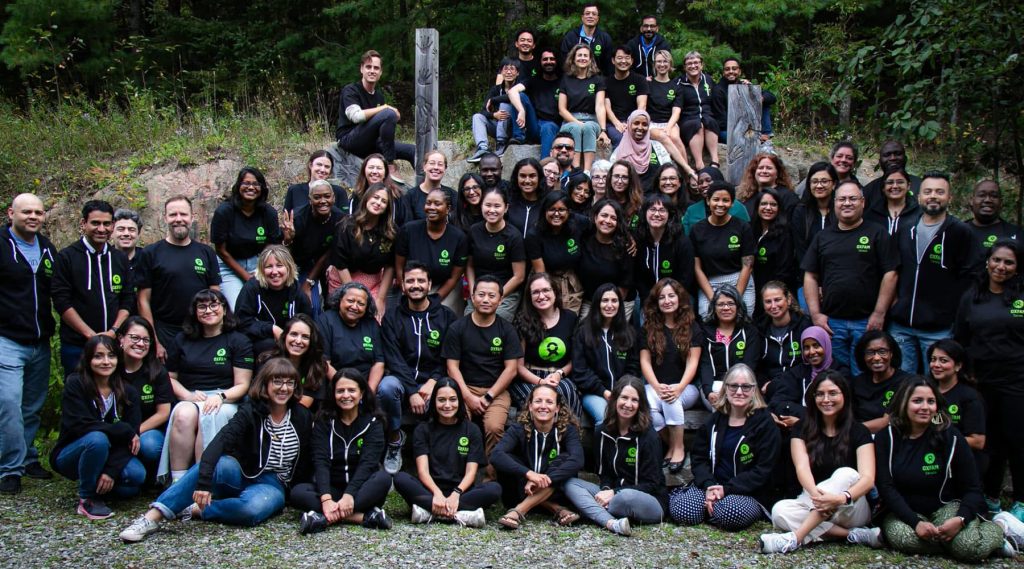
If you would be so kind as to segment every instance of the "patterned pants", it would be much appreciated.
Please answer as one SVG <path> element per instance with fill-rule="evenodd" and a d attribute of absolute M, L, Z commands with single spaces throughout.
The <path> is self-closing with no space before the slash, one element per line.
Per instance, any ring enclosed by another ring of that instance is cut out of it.
<path fill-rule="evenodd" d="M 695 525 L 706 522 L 728 531 L 740 531 L 767 517 L 765 509 L 753 497 L 742 495 L 727 495 L 716 503 L 712 513 L 708 515 L 705 506 L 705 491 L 695 485 L 674 490 L 669 497 L 669 514 L 675 522 L 686 525 Z"/>
<path fill-rule="evenodd" d="M 987 558 L 994 552 L 1001 549 L 1004 539 L 1002 529 L 995 523 L 977 519 L 971 520 L 950 542 L 930 542 L 919 539 L 913 528 L 901 521 L 894 514 L 889 514 L 884 520 L 882 527 L 885 538 L 893 549 L 907 554 L 947 554 L 959 561 L 970 563 L 977 563 Z M 928 518 L 919 515 L 921 520 L 930 522 L 937 526 L 955 516 L 960 506 L 960 500 L 954 500 L 940 508 Z"/>

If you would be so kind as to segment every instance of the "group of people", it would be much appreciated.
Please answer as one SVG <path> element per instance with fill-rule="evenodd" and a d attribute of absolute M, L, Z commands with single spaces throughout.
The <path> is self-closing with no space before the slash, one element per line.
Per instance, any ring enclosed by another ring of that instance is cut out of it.
<path fill-rule="evenodd" d="M 392 176 L 394 162 L 408 150 L 364 128 L 392 128 L 398 111 L 374 100 L 381 59 L 371 51 L 362 61 L 363 82 L 343 90 L 344 140 L 370 145 L 353 188 L 331 184 L 332 157 L 322 150 L 308 157 L 308 181 L 288 187 L 279 212 L 261 170 L 244 167 L 209 224 L 210 245 L 194 239 L 192 201 L 179 195 L 164 202 L 165 238 L 140 248 L 140 215 L 94 199 L 81 207 L 80 239 L 59 251 L 41 232 L 46 212 L 38 196 L 19 194 L 10 205 L 6 239 L 0 240 L 0 304 L 10 316 L 0 330 L 0 493 L 20 493 L 23 476 L 49 479 L 33 444 L 48 383 L 54 310 L 60 319 L 60 358 L 65 374 L 60 433 L 48 464 L 78 485 L 78 512 L 94 520 L 110 517 L 112 499 L 137 495 L 146 485 L 164 488 L 149 510 L 120 534 L 136 543 L 175 517 L 254 526 L 290 505 L 301 511 L 300 532 L 314 533 L 341 522 L 388 530 L 393 523 L 382 508 L 392 485 L 410 505 L 412 523 L 447 522 L 481 528 L 488 507 L 502 500 L 501 526 L 516 530 L 538 506 L 563 526 L 584 518 L 616 534 L 630 535 L 630 524 L 708 523 L 734 531 L 768 518 L 779 531 L 761 536 L 762 551 L 783 554 L 815 541 L 840 540 L 909 552 L 944 552 L 971 562 L 1024 546 L 1024 446 L 1012 415 L 1024 402 L 1024 298 L 1017 227 L 1000 218 L 1000 186 L 987 179 L 974 186 L 967 222 L 950 216 L 951 186 L 945 173 L 908 174 L 904 146 L 891 140 L 880 147 L 881 177 L 863 186 L 853 174 L 858 147 L 842 141 L 796 185 L 777 154 L 757 154 L 735 186 L 713 165 L 690 168 L 677 132 L 679 105 L 663 126 L 654 108 L 593 113 L 622 128 L 614 161 L 591 161 L 588 138 L 604 138 L 565 99 L 590 87 L 569 84 L 558 92 L 561 126 L 540 128 L 552 136 L 548 159 L 522 159 L 504 181 L 500 155 L 482 149 L 478 170 L 445 187 L 448 157 L 436 150 L 422 156 L 422 181 L 407 187 Z M 597 8 L 585 7 L 582 27 L 566 36 L 570 76 L 582 79 L 603 55 L 619 69 L 637 48 L 653 94 L 672 65 L 657 48 L 657 19 L 645 17 L 637 45 L 613 52 L 597 26 Z M 503 66 L 499 84 L 518 114 L 530 88 L 514 81 L 532 39 L 518 34 L 519 64 Z M 684 415 L 695 408 L 711 414 L 686 448 Z M 668 489 L 665 479 L 690 465 L 693 484 Z M 1006 512 L 999 501 L 1007 463 L 1015 484 Z M 584 452 L 585 424 L 593 424 L 592 452 Z M 542 52 L 536 77 L 545 77 L 549 53 Z"/>

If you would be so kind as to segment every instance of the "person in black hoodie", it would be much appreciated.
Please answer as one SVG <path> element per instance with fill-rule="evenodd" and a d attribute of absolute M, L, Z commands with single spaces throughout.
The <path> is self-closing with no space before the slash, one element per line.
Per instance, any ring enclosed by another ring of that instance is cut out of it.
<path fill-rule="evenodd" d="M 682 141 L 687 144 L 694 162 L 694 168 L 700 171 L 704 166 L 703 153 L 706 147 L 711 159 L 709 165 L 718 167 L 718 139 L 721 129 L 713 114 L 713 78 L 704 72 L 702 55 L 696 51 L 689 51 L 684 57 L 685 75 L 679 79 L 679 84 L 682 110 L 679 122 L 679 127 Z"/>
<path fill-rule="evenodd" d="M 600 431 L 601 423 L 605 417 L 607 404 L 612 401 L 612 391 L 619 380 L 626 375 L 635 376 L 639 374 L 639 340 L 634 329 L 627 321 L 622 306 L 622 297 L 619 288 L 609 282 L 598 287 L 593 297 L 593 308 L 583 321 L 578 332 L 573 336 L 573 370 L 572 379 L 582 399 L 582 406 L 595 423 L 595 431 Z"/>
<path fill-rule="evenodd" d="M 738 364 L 729 370 L 719 391 L 715 411 L 695 437 L 692 452 L 693 485 L 675 490 L 669 498 L 669 511 L 674 521 L 688 526 L 706 522 L 728 531 L 740 531 L 769 516 L 765 506 L 774 503 L 771 495 L 771 477 L 780 449 L 780 435 L 761 396 L 753 370 L 748 365 Z"/>
<path fill-rule="evenodd" d="M 566 481 L 577 475 L 584 461 L 577 420 L 553 386 L 538 383 L 531 391 L 528 405 L 492 452 L 492 462 L 499 476 L 499 481 L 503 487 L 503 497 L 506 507 L 511 506 L 507 513 L 498 520 L 500 524 L 509 529 L 518 529 L 533 508 L 540 506 L 552 512 L 556 523 L 566 527 L 579 519 L 579 515 L 563 506 L 564 498 L 560 489 Z"/>
<path fill-rule="evenodd" d="M 777 280 L 771 280 L 762 284 L 760 290 L 761 304 L 763 316 L 758 323 L 758 329 L 763 339 L 763 347 L 757 368 L 759 384 L 766 393 L 771 382 L 783 375 L 786 371 L 801 364 L 801 334 L 812 325 L 809 317 L 801 311 L 787 284 Z"/>
<path fill-rule="evenodd" d="M 135 456 L 139 453 L 140 443 L 138 431 L 141 420 L 139 394 L 134 387 L 124 381 L 121 351 L 115 340 L 109 336 L 99 335 L 90 338 L 83 347 L 81 363 L 78 370 L 67 378 L 62 396 L 61 427 L 57 443 L 50 455 L 50 461 L 58 473 L 78 483 L 79 499 L 76 512 L 93 520 L 109 518 L 113 513 L 104 501 L 105 497 L 129 498 L 138 494 L 146 477 L 145 467 Z"/>
<path fill-rule="evenodd" d="M 786 433 L 799 422 L 805 415 L 806 394 L 811 384 L 818 375 L 830 370 L 838 371 L 847 377 L 849 371 L 833 358 L 830 337 L 824 329 L 816 326 L 810 326 L 801 332 L 799 344 L 801 362 L 790 368 L 775 379 L 761 388 L 776 424 Z M 850 408 L 854 408 L 854 401 L 851 395 Z"/>
<path fill-rule="evenodd" d="M 866 205 L 864 215 L 865 219 L 885 227 L 890 236 L 895 236 L 900 228 L 906 226 L 916 226 L 921 215 L 921 208 L 915 195 L 909 191 L 911 185 L 910 175 L 901 169 L 888 172 L 882 176 L 880 186 L 882 190 L 881 195 Z M 865 196 L 868 195 L 865 189 Z"/>
<path fill-rule="evenodd" d="M 297 279 L 298 270 L 289 250 L 282 245 L 270 245 L 258 255 L 256 275 L 244 284 L 236 300 L 236 315 L 239 320 L 239 330 L 251 340 L 254 354 L 259 354 L 272 348 L 278 337 L 283 333 L 283 324 L 298 314 L 313 315 L 309 298 L 300 289 Z"/>
<path fill-rule="evenodd" d="M 129 315 L 135 300 L 134 290 L 129 281 L 130 272 L 128 259 L 123 253 L 107 243 L 112 233 L 114 209 L 109 203 L 99 200 L 90 200 L 83 205 L 80 226 L 82 238 L 61 251 L 57 257 L 52 286 L 53 307 L 62 319 L 60 334 L 61 343 L 60 354 L 65 376 L 73 372 L 79 361 L 85 341 L 98 333 L 113 336 L 116 329 Z"/>
<path fill-rule="evenodd" d="M 257 356 L 257 365 L 261 366 L 271 359 L 279 357 L 287 358 L 299 373 L 302 392 L 300 403 L 315 415 L 321 404 L 327 397 L 328 384 L 335 371 L 325 356 L 323 345 L 318 327 L 309 315 L 299 314 L 285 323 L 282 332 L 278 337 L 273 347 Z"/>
<path fill-rule="evenodd" d="M 923 209 L 922 216 L 916 224 L 903 224 L 896 234 L 896 247 L 900 256 L 900 266 L 896 302 L 890 310 L 890 331 L 901 346 L 902 356 L 901 368 L 910 373 L 928 369 L 925 354 L 931 343 L 950 336 L 957 305 L 949 299 L 959 299 L 970 285 L 981 263 L 972 240 L 973 236 L 969 227 L 946 212 L 952 196 L 948 175 L 940 172 L 928 172 L 921 182 L 919 201 Z"/>
<path fill-rule="evenodd" d="M 892 421 L 875 439 L 877 489 L 887 512 L 881 527 L 886 541 L 894 550 L 909 554 L 947 554 L 962 562 L 977 563 L 1008 547 L 1012 557 L 1013 548 L 1004 540 L 1003 528 L 995 523 L 977 519 L 985 507 L 977 472 L 969 445 L 957 429 L 953 427 L 938 386 L 930 379 L 915 375 L 904 383 L 895 393 Z"/>
<path fill-rule="evenodd" d="M 442 304 L 438 297 L 429 295 L 432 285 L 426 265 L 411 260 L 404 266 L 402 288 L 404 295 L 397 307 L 385 316 L 382 329 L 384 357 L 390 373 L 381 382 L 377 389 L 377 394 L 382 410 L 386 416 L 389 441 L 384 467 L 392 475 L 401 469 L 401 450 L 406 438 L 401 428 L 403 408 L 407 405 L 414 415 L 423 416 L 427 411 L 426 403 L 439 379 L 445 375 L 446 362 L 441 356 L 441 350 L 448 327 L 458 319 L 452 310 Z"/>
<path fill-rule="evenodd" d="M 691 297 L 697 293 L 694 265 L 695 252 L 692 244 L 683 232 L 679 212 L 671 197 L 662 193 L 654 193 L 646 196 L 640 211 L 639 220 L 633 236 L 637 249 L 635 258 L 634 277 L 635 288 L 640 298 L 645 298 L 650 292 L 655 283 L 664 278 L 671 278 L 681 283 Z"/>
<path fill-rule="evenodd" d="M 120 537 L 126 543 L 138 542 L 160 529 L 160 523 L 178 516 L 250 527 L 258 525 L 284 508 L 288 490 L 293 484 L 307 480 L 310 469 L 310 446 L 313 416 L 299 402 L 301 394 L 298 372 L 286 359 L 279 358 L 266 363 L 253 381 L 246 402 L 203 452 L 201 461 L 192 467 L 185 476 L 161 494 L 146 513 L 121 532 Z"/>
<path fill-rule="evenodd" d="M 384 452 L 384 431 L 376 400 L 367 383 L 364 375 L 354 368 L 342 368 L 331 381 L 330 396 L 320 410 L 312 433 L 311 448 L 314 477 L 312 482 L 304 482 L 295 486 L 290 496 L 290 505 L 304 511 L 300 521 L 300 533 L 304 535 L 324 531 L 330 525 L 342 522 L 361 525 L 373 529 L 389 529 L 393 525 L 382 508 L 392 483 L 391 475 L 378 469 Z"/>
<path fill-rule="evenodd" d="M 735 364 L 742 363 L 754 369 L 762 354 L 762 344 L 760 334 L 748 315 L 742 298 L 736 288 L 728 284 L 723 284 L 715 293 L 710 302 L 711 309 L 700 325 L 695 328 L 691 343 L 701 348 L 699 377 L 700 381 L 699 385 L 707 407 L 711 409 L 717 404 L 720 390 L 715 388 L 715 382 L 722 380 Z"/>
<path fill-rule="evenodd" d="M 50 241 L 39 233 L 45 218 L 43 202 L 33 194 L 19 194 L 7 210 L 10 221 L 0 242 L 0 292 L 0 312 L 5 316 L 0 328 L 0 450 L 0 494 L 15 494 L 21 492 L 21 476 L 49 478 L 53 475 L 41 467 L 33 442 L 40 423 L 39 412 L 45 402 L 49 385 L 50 363 L 50 339 L 55 327 L 50 304 L 53 269 L 57 251 Z"/>
<path fill-rule="evenodd" d="M 609 74 L 613 72 L 612 65 L 613 49 L 614 45 L 612 37 L 603 29 L 598 28 L 600 13 L 597 3 L 587 2 L 583 7 L 581 18 L 581 26 L 572 28 L 564 35 L 560 47 L 560 61 L 565 61 L 570 55 L 573 47 L 580 44 L 590 47 L 597 66 L 602 73 Z"/>
<path fill-rule="evenodd" d="M 508 90 L 519 83 L 520 63 L 518 59 L 506 57 L 501 60 L 499 67 L 499 73 L 503 79 L 501 83 L 493 86 L 488 90 L 482 110 L 472 116 L 472 131 L 477 151 L 466 161 L 470 163 L 478 163 L 483 156 L 491 151 L 488 142 L 488 135 L 493 135 L 497 141 L 496 153 L 499 157 L 503 155 L 510 141 L 512 134 L 512 124 L 515 118 L 512 114 L 515 110 L 508 96 Z"/>
<path fill-rule="evenodd" d="M 632 57 L 634 71 L 650 81 L 655 74 L 654 69 L 655 54 L 663 50 L 671 51 L 671 43 L 659 33 L 659 26 L 657 17 L 651 13 L 642 17 L 639 34 L 627 42 L 626 46 Z"/>
<path fill-rule="evenodd" d="M 753 272 L 754 286 L 760 291 L 769 281 L 781 281 L 794 290 L 798 284 L 798 269 L 799 261 L 796 257 L 792 234 L 789 228 L 789 212 L 784 211 L 784 200 L 776 189 L 764 189 L 753 198 L 753 213 L 751 227 L 754 236 L 757 241 Z M 755 316 L 762 316 L 764 307 L 761 303 L 755 303 Z"/>
<path fill-rule="evenodd" d="M 667 508 L 664 477 L 661 466 L 663 451 L 660 438 L 653 427 L 643 379 L 629 375 L 618 380 L 612 393 L 602 427 L 597 433 L 598 474 L 600 485 L 574 478 L 566 482 L 564 491 L 575 506 L 592 522 L 618 535 L 631 536 L 630 520 L 643 524 L 660 524 Z"/>
<path fill-rule="evenodd" d="M 511 176 L 510 201 L 507 217 L 508 223 L 518 231 L 525 240 L 527 233 L 536 227 L 542 215 L 542 210 L 540 206 L 544 197 L 551 189 L 547 187 L 542 168 L 538 160 L 529 156 L 517 162 L 514 167 Z"/>

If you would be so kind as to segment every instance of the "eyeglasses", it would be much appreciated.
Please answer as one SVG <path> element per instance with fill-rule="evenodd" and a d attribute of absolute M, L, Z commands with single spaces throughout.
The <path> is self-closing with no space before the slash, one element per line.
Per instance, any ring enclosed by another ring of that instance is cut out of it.
<path fill-rule="evenodd" d="M 870 358 L 875 356 L 884 357 L 888 357 L 892 353 L 889 349 L 885 348 L 874 350 L 869 350 L 871 349 L 865 351 L 865 357 Z"/>
<path fill-rule="evenodd" d="M 280 388 L 284 388 L 293 389 L 297 386 L 295 380 L 276 378 L 271 379 L 271 384 L 275 387 Z"/>
<path fill-rule="evenodd" d="M 475 190 L 479 191 L 481 189 L 479 185 L 468 185 L 468 184 L 463 187 L 463 191 L 468 191 Z"/>
<path fill-rule="evenodd" d="M 126 336 L 130 343 L 134 344 L 138 344 L 148 346 L 151 344 L 151 340 L 149 337 L 141 336 L 133 334 L 129 334 Z"/>
<path fill-rule="evenodd" d="M 746 393 L 751 393 L 756 386 L 753 384 L 726 384 L 727 392 L 734 393 L 741 392 Z"/>
<path fill-rule="evenodd" d="M 827 186 L 832 184 L 832 180 L 827 178 L 825 179 L 810 179 L 810 186 Z"/>
<path fill-rule="evenodd" d="M 555 208 L 548 210 L 548 212 L 554 215 L 564 215 L 568 213 L 568 210 L 565 208 Z"/>
<path fill-rule="evenodd" d="M 627 181 L 631 178 L 627 175 L 618 174 L 610 176 L 613 180 L 626 181 Z"/>
<path fill-rule="evenodd" d="M 837 390 L 832 391 L 822 392 L 815 392 L 814 397 L 817 400 L 826 400 L 824 399 L 834 400 L 838 399 L 842 397 L 842 392 Z"/>
<path fill-rule="evenodd" d="M 544 288 L 531 291 L 531 295 L 535 297 L 538 296 L 551 294 L 553 292 L 553 288 Z"/>
<path fill-rule="evenodd" d="M 859 202 L 864 198 L 856 196 L 845 196 L 843 197 L 838 197 L 835 199 L 836 203 L 841 203 L 839 204 L 847 203 L 854 204 Z"/>
<path fill-rule="evenodd" d="M 721 302 L 715 304 L 716 309 L 717 308 L 736 308 L 737 304 L 733 302 Z"/>
<path fill-rule="evenodd" d="M 258 182 L 250 182 L 246 181 L 239 184 L 240 187 L 261 187 L 260 183 Z"/>
<path fill-rule="evenodd" d="M 212 302 L 208 304 L 196 304 L 196 311 L 199 313 L 211 312 L 215 312 L 221 308 L 222 304 L 219 302 Z"/>

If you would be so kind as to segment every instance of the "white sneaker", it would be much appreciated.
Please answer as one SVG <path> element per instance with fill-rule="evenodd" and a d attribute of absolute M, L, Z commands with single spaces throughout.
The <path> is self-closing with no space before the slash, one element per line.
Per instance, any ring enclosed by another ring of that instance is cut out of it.
<path fill-rule="evenodd" d="M 483 528 L 486 523 L 485 514 L 483 508 L 479 508 L 472 511 L 468 511 L 460 510 L 455 513 L 454 518 L 460 525 L 475 528 Z"/>
<path fill-rule="evenodd" d="M 1019 520 L 1012 514 L 1004 511 L 997 514 L 991 519 L 1003 529 L 1004 536 L 1019 550 L 1024 549 L 1024 523 Z"/>
<path fill-rule="evenodd" d="M 124 542 L 129 543 L 139 542 L 146 538 L 149 534 L 159 531 L 160 527 L 159 523 L 148 519 L 144 515 L 137 519 L 127 528 L 120 533 L 120 537 Z"/>
<path fill-rule="evenodd" d="M 879 549 L 883 547 L 881 536 L 881 528 L 873 528 L 860 527 L 850 529 L 847 540 L 851 543 L 864 545 L 875 549 Z"/>
<path fill-rule="evenodd" d="M 781 553 L 783 554 L 792 552 L 798 549 L 800 545 L 793 532 L 788 532 L 784 533 L 776 533 L 762 534 L 759 539 L 761 552 L 766 554 Z"/>
<path fill-rule="evenodd" d="M 412 504 L 411 523 L 416 524 L 424 524 L 432 521 L 432 513 L 417 505 Z"/>
<path fill-rule="evenodd" d="M 612 520 L 609 530 L 614 533 L 626 537 L 631 536 L 631 529 L 628 517 Z"/>

